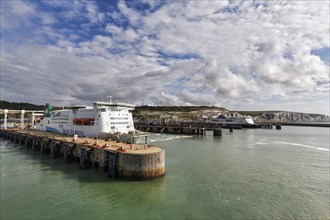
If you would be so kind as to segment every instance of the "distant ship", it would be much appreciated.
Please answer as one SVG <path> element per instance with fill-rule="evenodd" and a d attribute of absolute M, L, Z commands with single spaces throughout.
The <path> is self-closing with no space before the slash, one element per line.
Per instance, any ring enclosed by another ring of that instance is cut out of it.
<path fill-rule="evenodd" d="M 82 137 L 108 138 L 120 140 L 124 138 L 130 141 L 132 136 L 138 132 L 135 129 L 131 110 L 134 110 L 135 105 L 124 103 L 113 103 L 111 99 L 107 102 L 102 102 L 98 101 L 92 104 L 94 106 L 74 106 L 69 109 L 53 111 L 51 106 L 47 104 L 45 111 L 45 116 L 40 121 L 36 121 L 36 130 L 54 132 L 62 134 L 84 136 Z"/>
<path fill-rule="evenodd" d="M 234 117 L 229 117 L 219 116 L 218 118 L 210 120 L 206 120 L 205 122 L 207 123 L 220 124 L 225 126 L 230 125 L 254 125 L 254 121 L 253 121 L 252 117 L 248 116 Z"/>

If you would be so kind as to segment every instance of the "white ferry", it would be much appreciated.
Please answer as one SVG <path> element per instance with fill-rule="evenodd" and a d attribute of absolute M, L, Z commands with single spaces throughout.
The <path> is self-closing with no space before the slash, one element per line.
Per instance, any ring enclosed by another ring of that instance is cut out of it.
<path fill-rule="evenodd" d="M 210 120 L 206 120 L 206 124 L 207 123 L 221 124 L 225 126 L 228 125 L 253 125 L 254 123 L 253 118 L 249 116 L 235 117 L 225 117 L 221 116 L 215 119 Z"/>
<path fill-rule="evenodd" d="M 84 106 L 76 106 L 63 110 L 52 111 L 47 108 L 45 111 L 45 116 L 40 121 L 36 121 L 36 130 L 55 132 L 63 134 L 74 135 L 99 138 L 108 137 L 112 134 L 128 134 L 132 134 L 135 132 L 132 114 L 130 111 L 135 109 L 135 105 L 124 103 L 112 103 L 111 99 L 107 102 L 94 102 L 92 107 Z"/>

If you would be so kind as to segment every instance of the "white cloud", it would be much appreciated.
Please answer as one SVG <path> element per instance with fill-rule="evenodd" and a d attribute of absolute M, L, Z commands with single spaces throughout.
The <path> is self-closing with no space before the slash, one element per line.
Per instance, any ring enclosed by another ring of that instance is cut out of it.
<path fill-rule="evenodd" d="M 42 23 L 47 25 L 55 23 L 57 20 L 54 16 L 49 14 L 43 13 L 41 13 L 40 17 L 42 21 Z"/>
<path fill-rule="evenodd" d="M 108 24 L 105 29 L 106 31 L 112 34 L 120 34 L 124 31 L 123 30 L 122 28 L 112 24 Z"/>
<path fill-rule="evenodd" d="M 34 15 L 35 13 L 35 9 L 34 5 L 29 3 L 30 2 L 22 1 L 1 1 L 0 4 L 1 4 L 0 11 L 1 26 L 1 30 L 8 30 L 17 29 L 24 25 L 24 23 L 29 22 L 29 17 Z"/>
<path fill-rule="evenodd" d="M 200 16 L 211 16 L 216 13 L 220 10 L 224 8 L 226 5 L 227 7 L 229 3 L 227 0 L 219 1 L 213 1 L 207 0 L 209 1 L 189 1 L 185 2 L 186 6 L 185 6 L 183 11 L 184 15 L 188 17 L 193 19 Z"/>
<path fill-rule="evenodd" d="M 102 35 L 98 35 L 94 37 L 94 41 L 97 45 L 102 47 L 105 48 L 110 48 L 112 44 L 112 39 L 110 37 L 100 36 Z"/>
<path fill-rule="evenodd" d="M 86 5 L 87 16 L 92 23 L 102 22 L 104 18 L 104 14 L 103 13 L 99 13 L 97 7 L 94 3 L 95 2 L 88 2 Z"/>
<path fill-rule="evenodd" d="M 131 25 L 138 25 L 140 18 L 141 15 L 136 11 L 128 7 L 124 1 L 119 1 L 118 6 L 119 9 L 122 14 L 130 21 Z"/>
<path fill-rule="evenodd" d="M 4 1 L 3 4 L 5 4 L 6 9 L 8 9 L 12 14 L 13 15 L 20 17 L 26 17 L 34 13 L 35 12 L 35 8 L 34 5 L 30 4 L 29 2 L 21 1 Z"/>
<path fill-rule="evenodd" d="M 127 6 L 123 0 L 118 3 L 119 11 L 107 12 L 100 12 L 94 2 L 75 2 L 58 14 L 67 22 L 88 19 L 90 23 L 81 23 L 79 28 L 65 27 L 57 29 L 50 26 L 56 21 L 61 23 L 61 19 L 50 12 L 35 11 L 33 4 L 23 2 L 27 7 L 21 15 L 31 23 L 29 16 L 43 18 L 45 26 L 36 28 L 32 24 L 30 41 L 23 44 L 15 40 L 16 46 L 14 50 L 1 50 L 2 75 L 7 79 L 0 85 L 6 99 L 29 99 L 35 93 L 34 82 L 39 80 L 44 84 L 38 88 L 45 95 L 51 87 L 54 92 L 47 97 L 55 100 L 57 96 L 69 100 L 93 101 L 107 94 L 138 104 L 144 96 L 145 103 L 157 105 L 222 105 L 228 108 L 269 108 L 289 106 L 291 100 L 301 100 L 288 110 L 295 110 L 299 107 L 310 111 L 310 106 L 315 105 L 316 110 L 329 111 L 329 105 L 325 108 L 326 100 L 329 96 L 329 67 L 322 62 L 319 57 L 311 54 L 312 50 L 329 47 L 329 5 L 324 1 L 309 2 L 303 1 L 272 1 L 262 2 L 257 8 L 253 1 L 234 2 L 230 1 L 199 1 L 167 2 L 154 12 L 142 13 Z M 1 15 L 10 25 L 21 24 L 19 18 L 9 23 L 9 14 Z M 17 86 L 22 90 L 19 94 L 9 84 L 18 81 Z M 153 1 L 146 1 L 154 9 L 160 6 Z M 23 82 L 19 80 L 24 75 L 31 75 L 30 79 Z M 89 32 L 96 22 L 98 32 Z M 105 20 L 115 20 L 105 25 Z M 23 39 L 16 33 L 15 39 Z M 54 41 L 48 46 L 46 41 Z M 11 14 L 18 13 L 11 9 Z M 127 26 L 125 18 L 130 22 Z M 8 29 L 1 27 L 3 32 Z M 64 12 L 70 14 L 64 17 Z M 56 86 L 60 81 L 62 86 Z M 81 13 L 85 9 L 87 14 Z M 89 37 L 84 38 L 88 32 Z"/>

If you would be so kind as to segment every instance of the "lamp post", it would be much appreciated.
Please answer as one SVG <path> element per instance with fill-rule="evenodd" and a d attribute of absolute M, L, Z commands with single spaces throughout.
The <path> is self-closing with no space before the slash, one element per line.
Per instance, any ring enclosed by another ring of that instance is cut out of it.
<path fill-rule="evenodd" d="M 24 129 L 24 118 L 25 110 L 21 110 L 21 129 Z"/>
<path fill-rule="evenodd" d="M 98 119 L 97 117 L 95 121 L 96 135 L 96 141 L 98 138 L 98 127 L 97 129 L 98 122 L 97 124 Z"/>
<path fill-rule="evenodd" d="M 34 124 L 35 118 L 35 114 L 33 111 L 31 114 L 31 127 L 34 128 L 35 122 Z"/>
<path fill-rule="evenodd" d="M 8 109 L 4 109 L 4 129 L 7 129 L 7 119 Z"/>

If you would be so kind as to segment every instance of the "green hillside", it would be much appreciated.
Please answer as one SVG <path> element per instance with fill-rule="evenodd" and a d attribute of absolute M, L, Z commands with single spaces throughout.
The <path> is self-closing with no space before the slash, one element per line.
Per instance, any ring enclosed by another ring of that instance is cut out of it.
<path fill-rule="evenodd" d="M 15 102 L 1 101 L 0 99 L 0 109 L 4 109 L 21 110 L 23 109 L 28 110 L 44 110 L 44 105 L 35 105 L 30 103 L 26 103 L 20 102 L 21 103 Z"/>
<path fill-rule="evenodd" d="M 226 111 L 226 109 L 221 107 L 207 106 L 136 106 L 134 111 L 133 112 L 133 113 L 152 112 L 189 112 L 203 110 L 215 110 Z"/>
<path fill-rule="evenodd" d="M 262 115 L 264 113 L 277 113 L 282 111 L 229 111 L 232 113 L 236 112 L 242 115 L 248 115 L 252 117 L 254 117 Z"/>

